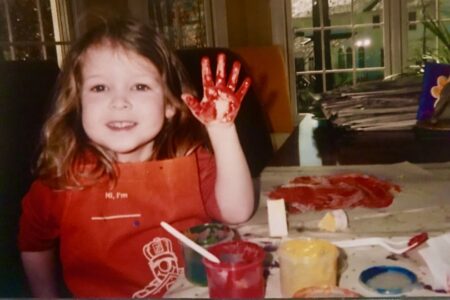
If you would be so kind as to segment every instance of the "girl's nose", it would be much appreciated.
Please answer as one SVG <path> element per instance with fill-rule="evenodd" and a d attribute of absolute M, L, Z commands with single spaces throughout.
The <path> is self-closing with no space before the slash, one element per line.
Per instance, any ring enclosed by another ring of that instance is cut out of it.
<path fill-rule="evenodd" d="M 118 109 L 128 109 L 131 107 L 131 103 L 129 101 L 126 96 L 122 95 L 114 95 L 112 99 L 110 105 L 111 108 Z"/>

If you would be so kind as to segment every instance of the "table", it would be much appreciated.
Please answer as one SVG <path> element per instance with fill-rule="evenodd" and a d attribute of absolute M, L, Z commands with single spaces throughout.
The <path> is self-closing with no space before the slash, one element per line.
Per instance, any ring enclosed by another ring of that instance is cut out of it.
<path fill-rule="evenodd" d="M 419 164 L 445 162 L 450 161 L 450 131 L 432 131 L 418 128 L 413 130 L 391 131 L 349 132 L 335 127 L 326 120 L 317 120 L 310 114 L 306 114 L 282 146 L 276 153 L 270 164 L 271 166 L 338 165 L 381 164 L 387 164 L 407 161 Z"/>
<path fill-rule="evenodd" d="M 407 239 L 416 233 L 426 231 L 432 237 L 450 232 L 450 183 L 450 139 L 446 133 L 442 132 L 436 135 L 407 132 L 372 132 L 365 136 L 359 134 L 332 136 L 333 129 L 307 116 L 279 150 L 269 166 L 265 168 L 260 177 L 260 199 L 258 208 L 250 221 L 234 227 L 242 238 L 260 244 L 273 259 L 267 266 L 268 273 L 266 291 L 266 298 L 281 298 L 276 249 L 283 239 L 268 237 L 266 195 L 275 186 L 286 183 L 295 176 L 308 175 L 324 175 L 345 171 L 366 173 L 390 180 L 401 186 L 402 191 L 396 195 L 394 202 L 390 207 L 383 209 L 358 208 L 346 210 L 349 221 L 349 229 L 341 232 L 330 233 L 319 230 L 317 226 L 319 220 L 324 216 L 325 212 L 310 212 L 288 216 L 289 238 L 318 238 L 332 241 L 336 240 L 361 237 L 378 236 L 394 239 Z M 450 295 L 427 288 L 433 283 L 429 271 L 416 249 L 407 256 L 392 255 L 381 247 L 373 246 L 347 249 L 341 253 L 340 264 L 339 286 L 352 290 L 365 297 L 380 297 L 380 295 L 364 287 L 359 281 L 359 274 L 365 269 L 374 265 L 393 265 L 406 267 L 414 272 L 418 277 L 420 284 L 413 290 L 403 295 L 410 297 L 433 297 Z M 208 298 L 208 288 L 192 286 L 182 275 L 166 296 L 170 298 L 193 297 Z M 325 132 L 315 132 L 324 128 Z"/>
<path fill-rule="evenodd" d="M 267 167 L 261 175 L 261 190 L 259 207 L 253 217 L 247 222 L 235 227 L 242 238 L 257 243 L 266 249 L 274 260 L 268 265 L 269 275 L 267 279 L 266 298 L 281 298 L 277 262 L 276 248 L 282 240 L 281 238 L 270 238 L 267 224 L 266 195 L 274 186 L 284 183 L 291 178 L 301 175 L 318 175 L 344 171 L 363 172 L 389 179 L 400 185 L 403 189 L 395 198 L 394 204 L 385 209 L 372 209 L 358 208 L 346 210 L 349 220 L 349 230 L 333 233 L 318 230 L 317 224 L 326 212 L 311 212 L 288 216 L 289 238 L 317 238 L 333 240 L 372 236 L 380 236 L 395 239 L 406 239 L 415 233 L 425 231 L 434 236 L 450 232 L 450 202 L 447 197 L 450 193 L 450 163 L 418 165 L 404 162 L 395 164 L 333 166 L 281 167 Z M 342 258 L 339 286 L 350 289 L 366 297 L 381 296 L 367 289 L 359 283 L 358 277 L 362 270 L 374 265 L 397 265 L 405 267 L 416 273 L 422 285 L 404 295 L 409 296 L 450 296 L 424 288 L 431 283 L 431 277 L 419 255 L 414 251 L 407 257 L 392 255 L 381 247 L 371 246 L 344 250 L 345 258 Z M 207 288 L 193 286 L 181 275 L 178 281 L 166 296 L 175 298 L 188 297 L 208 297 Z"/>

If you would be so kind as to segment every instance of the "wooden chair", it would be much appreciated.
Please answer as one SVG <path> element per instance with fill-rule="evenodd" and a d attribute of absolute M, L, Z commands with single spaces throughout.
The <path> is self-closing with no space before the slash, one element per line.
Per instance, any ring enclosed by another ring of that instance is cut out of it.
<path fill-rule="evenodd" d="M 232 48 L 232 51 L 238 54 L 245 61 L 247 68 L 254 80 L 253 86 L 258 99 L 262 106 L 266 120 L 269 126 L 273 145 L 275 150 L 278 149 L 292 131 L 294 126 L 294 122 L 291 107 L 291 99 L 289 87 L 289 83 L 284 56 L 280 47 L 275 44 L 270 46 L 240 47 L 236 48 Z"/>
<path fill-rule="evenodd" d="M 0 81 L 0 285 L 1 297 L 16 298 L 29 296 L 17 246 L 18 222 L 21 209 L 21 199 L 27 191 L 32 181 L 31 166 L 37 155 L 37 149 L 41 128 L 50 105 L 53 86 L 59 71 L 56 62 L 44 61 L 1 61 L 0 66 L 0 73 L 2 77 Z"/>

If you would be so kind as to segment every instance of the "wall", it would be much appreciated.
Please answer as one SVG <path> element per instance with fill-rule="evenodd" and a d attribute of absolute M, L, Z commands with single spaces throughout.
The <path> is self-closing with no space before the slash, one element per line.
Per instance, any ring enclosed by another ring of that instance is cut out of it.
<path fill-rule="evenodd" d="M 77 0 L 72 2 L 74 12 L 75 28 L 76 36 L 78 37 L 88 28 L 104 20 L 112 17 L 116 17 L 125 16 L 130 14 L 128 7 L 128 2 L 121 0 Z"/>
<path fill-rule="evenodd" d="M 267 46 L 273 44 L 272 37 L 272 30 L 270 0 L 225 0 L 228 40 L 228 47 L 257 46 Z M 134 0 L 130 1 L 118 0 L 78 0 L 72 1 L 72 5 L 76 27 L 75 31 L 77 37 L 85 31 L 89 27 L 105 18 L 117 16 L 131 15 L 146 22 L 148 19 L 147 10 L 148 12 L 147 0 Z M 220 24 L 215 24 L 215 26 L 220 26 Z"/>
<path fill-rule="evenodd" d="M 228 37 L 229 47 L 256 46 L 263 46 L 272 45 L 272 30 L 270 6 L 270 0 L 226 0 L 227 17 L 228 25 Z"/>

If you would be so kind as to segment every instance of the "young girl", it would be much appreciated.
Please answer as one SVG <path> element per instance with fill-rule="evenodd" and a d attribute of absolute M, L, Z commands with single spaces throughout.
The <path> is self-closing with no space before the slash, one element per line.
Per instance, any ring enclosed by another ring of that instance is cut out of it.
<path fill-rule="evenodd" d="M 89 32 L 73 46 L 67 56 L 59 78 L 53 113 L 46 122 L 43 132 L 43 149 L 37 165 L 38 177 L 23 200 L 23 210 L 20 224 L 19 245 L 25 270 L 29 279 L 33 295 L 37 297 L 57 297 L 54 268 L 54 255 L 58 246 L 65 282 L 75 297 L 161 297 L 182 271 L 183 265 L 180 243 L 159 226 L 163 219 L 182 231 L 194 225 L 215 220 L 227 223 L 239 223 L 249 218 L 253 210 L 254 198 L 250 174 L 241 148 L 233 121 L 249 85 L 248 78 L 236 89 L 240 63 L 234 63 L 229 79 L 226 83 L 225 57 L 219 54 L 215 82 L 207 58 L 201 60 L 204 97 L 199 102 L 187 87 L 183 68 L 155 30 L 131 21 L 115 21 L 98 27 Z"/>

